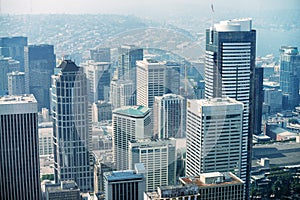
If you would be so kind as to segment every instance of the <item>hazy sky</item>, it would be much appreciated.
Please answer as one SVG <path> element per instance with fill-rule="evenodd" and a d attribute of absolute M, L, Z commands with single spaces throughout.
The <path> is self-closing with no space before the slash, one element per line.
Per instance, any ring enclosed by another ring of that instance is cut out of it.
<path fill-rule="evenodd" d="M 293 8 L 300 8 L 300 0 L 0 0 L 1 4 L 1 13 L 34 13 L 32 14 L 40 13 L 74 13 L 72 14 L 81 13 L 98 13 L 105 14 L 109 13 L 118 14 L 132 14 L 139 15 L 155 13 L 167 13 L 174 10 L 175 11 L 183 12 L 191 8 L 195 9 L 199 6 L 199 10 L 210 9 L 210 6 L 213 2 L 215 10 L 220 9 L 245 10 L 257 9 L 261 10 L 266 9 Z"/>

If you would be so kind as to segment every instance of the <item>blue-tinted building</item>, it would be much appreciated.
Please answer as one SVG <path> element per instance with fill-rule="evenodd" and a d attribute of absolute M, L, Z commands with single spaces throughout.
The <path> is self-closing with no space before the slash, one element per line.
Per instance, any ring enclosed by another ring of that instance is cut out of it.
<path fill-rule="evenodd" d="M 2 55 L 5 57 L 11 57 L 11 58 L 20 62 L 20 71 L 24 71 L 24 47 L 28 45 L 27 37 L 17 36 L 19 37 L 4 37 L 0 38 L 0 55 Z"/>
<path fill-rule="evenodd" d="M 32 45 L 26 46 L 24 51 L 25 57 L 25 83 L 26 93 L 34 94 L 35 98 L 37 99 L 38 105 L 38 109 L 40 112 L 42 108 L 50 108 L 50 95 L 49 91 L 51 83 L 51 77 L 54 73 L 54 69 L 56 64 L 56 57 L 54 53 L 54 45 L 41 44 L 43 45 Z"/>
<path fill-rule="evenodd" d="M 282 46 L 280 50 L 281 55 L 280 56 L 280 89 L 282 90 L 283 96 L 283 109 L 295 109 L 293 108 L 299 105 L 299 87 L 300 65 L 300 57 L 299 52 L 297 47 L 283 46 Z"/>

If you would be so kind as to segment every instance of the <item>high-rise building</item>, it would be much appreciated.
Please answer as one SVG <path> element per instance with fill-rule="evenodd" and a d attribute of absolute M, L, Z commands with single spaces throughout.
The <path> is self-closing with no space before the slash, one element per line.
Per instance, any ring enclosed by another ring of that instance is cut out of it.
<path fill-rule="evenodd" d="M 61 183 L 53 184 L 46 184 L 45 187 L 45 200 L 81 200 L 80 194 L 80 190 L 77 185 L 76 182 L 72 181 L 62 181 Z"/>
<path fill-rule="evenodd" d="M 186 176 L 195 176 L 201 173 L 216 172 L 214 171 L 225 172 L 231 171 L 240 177 L 241 171 L 242 133 L 243 111 L 243 104 L 233 99 L 227 98 L 214 98 L 212 99 L 190 100 L 187 101 L 187 135 L 186 170 Z"/>
<path fill-rule="evenodd" d="M 54 74 L 54 70 L 56 63 L 56 57 L 54 53 L 54 46 L 52 45 L 42 44 L 44 45 L 32 45 L 26 46 L 24 52 L 25 56 L 24 61 L 25 59 L 25 85 L 26 93 L 34 94 L 35 98 L 37 99 L 38 105 L 38 110 L 40 111 L 44 108 L 50 108 L 50 94 L 49 90 L 51 86 L 51 75 Z"/>
<path fill-rule="evenodd" d="M 165 94 L 166 84 L 166 66 L 164 62 L 160 62 L 153 60 L 149 59 L 145 59 L 142 61 L 137 61 L 137 105 L 142 105 L 147 107 L 152 108 L 154 103 L 154 97 L 157 96 L 161 96 Z"/>
<path fill-rule="evenodd" d="M 180 82 L 180 64 L 175 62 L 171 62 L 169 61 L 165 63 L 166 67 L 166 76 L 165 81 L 166 79 L 165 93 L 168 93 L 179 94 Z"/>
<path fill-rule="evenodd" d="M 130 140 L 149 138 L 152 136 L 152 132 L 151 109 L 143 106 L 129 106 L 127 107 L 123 107 L 113 110 L 113 114 L 112 118 L 113 124 L 113 132 L 112 136 L 113 144 L 113 159 L 116 164 L 116 170 L 125 170 L 129 169 L 128 156 L 128 144 Z"/>
<path fill-rule="evenodd" d="M 22 72 L 15 71 L 7 74 L 8 78 L 8 91 L 9 95 L 18 95 L 25 94 L 25 74 L 26 73 Z"/>
<path fill-rule="evenodd" d="M 25 45 L 26 47 L 28 43 L 27 41 L 27 37 L 19 36 L 15 37 L 4 37 L 0 38 L 0 55 L 2 55 L 5 57 L 11 57 L 11 58 L 20 62 L 20 69 L 17 70 L 19 71 L 23 71 L 24 73 L 24 51 Z"/>
<path fill-rule="evenodd" d="M 131 80 L 133 84 L 133 93 L 131 94 L 131 98 L 133 102 L 133 105 L 136 105 L 136 86 L 137 82 L 136 61 L 141 60 L 143 60 L 143 49 L 135 46 L 136 45 L 122 45 L 118 50 L 119 57 L 118 62 L 117 75 L 118 73 L 118 80 Z"/>
<path fill-rule="evenodd" d="M 135 87 L 133 81 L 129 80 L 113 80 L 111 81 L 110 90 L 110 101 L 112 105 L 113 110 L 114 109 L 124 106 L 128 106 L 135 105 L 136 102 L 134 93 L 134 89 Z"/>
<path fill-rule="evenodd" d="M 136 163 L 142 163 L 146 170 L 145 176 L 146 178 L 146 191 L 152 191 L 156 190 L 158 186 L 168 185 L 172 185 L 176 183 L 176 141 L 173 139 L 161 140 L 157 140 L 146 139 L 142 140 L 131 140 L 129 143 L 129 148 L 128 152 L 129 156 L 129 168 L 133 170 Z"/>
<path fill-rule="evenodd" d="M 111 74 L 110 72 L 111 68 L 111 63 L 107 62 L 100 62 L 88 61 L 86 62 L 81 65 L 84 69 L 88 80 L 89 86 L 89 101 L 92 102 L 97 102 L 98 100 L 102 100 L 109 101 L 110 84 Z"/>
<path fill-rule="evenodd" d="M 111 62 L 111 57 L 110 48 L 101 47 L 99 48 L 91 49 L 90 52 L 90 56 L 91 60 L 94 60 L 96 62 Z"/>
<path fill-rule="evenodd" d="M 244 182 L 232 173 L 228 172 L 224 173 L 216 172 L 210 173 L 204 173 L 197 176 L 187 177 L 183 177 L 179 179 L 181 185 L 174 185 L 164 186 L 158 187 L 157 191 L 153 192 L 145 192 L 144 200 L 160 200 L 183 199 L 187 199 L 208 200 L 215 199 L 222 200 L 226 199 L 235 200 L 245 200 L 244 191 Z"/>
<path fill-rule="evenodd" d="M 58 183 L 65 180 L 74 180 L 77 184 L 81 191 L 93 191 L 93 172 L 90 154 L 91 148 L 91 110 L 88 104 L 87 84 L 87 80 L 82 68 L 76 66 L 75 63 L 69 60 L 64 60 L 60 65 L 61 70 L 57 75 L 52 75 L 52 102 L 53 128 L 54 152 L 55 182 Z"/>
<path fill-rule="evenodd" d="M 256 45 L 256 31 L 252 27 L 252 20 L 247 18 L 248 19 L 238 19 L 223 21 L 206 30 L 206 40 L 205 87 L 205 94 L 206 98 L 221 97 L 228 97 L 236 99 L 244 104 L 243 121 L 242 146 L 242 154 L 240 178 L 244 181 L 246 185 L 245 190 L 249 191 L 251 160 L 252 137 L 253 133 L 253 113 L 249 112 L 251 111 L 250 106 L 253 107 L 255 102 L 253 99 L 254 93 L 254 84 Z"/>
<path fill-rule="evenodd" d="M 8 93 L 8 78 L 7 74 L 12 72 L 15 71 L 19 71 L 20 69 L 20 65 L 19 61 L 14 60 L 8 57 L 4 57 L 0 55 L 0 95 L 7 95 Z M 22 94 L 24 94 L 23 92 Z"/>
<path fill-rule="evenodd" d="M 104 173 L 105 193 L 105 200 L 142 200 L 143 198 L 143 194 L 146 190 L 145 171 L 144 165 L 140 163 L 135 165 L 135 170 L 114 171 L 110 172 Z"/>
<path fill-rule="evenodd" d="M 111 103 L 104 101 L 98 101 L 98 102 L 93 104 L 93 122 L 98 122 L 103 121 L 112 120 L 112 107 Z"/>
<path fill-rule="evenodd" d="M 168 138 L 175 137 L 173 138 L 183 137 L 185 134 L 186 109 L 186 101 L 182 96 L 174 94 L 166 94 L 162 96 L 156 96 L 155 99 L 153 109 L 153 127 L 154 134 L 158 138 Z"/>
<path fill-rule="evenodd" d="M 299 105 L 299 91 L 300 61 L 300 57 L 299 52 L 297 47 L 283 46 L 282 46 L 280 50 L 280 89 L 282 90 L 283 96 L 283 109 L 288 109 L 292 110 L 293 109 L 297 106 Z"/>
<path fill-rule="evenodd" d="M 141 48 L 139 48 L 133 45 L 122 45 L 119 49 L 119 58 L 118 63 L 119 61 L 118 70 L 118 79 L 125 80 L 132 80 L 134 83 L 135 85 L 136 81 L 136 61 L 141 60 L 143 60 L 143 49 Z"/>
<path fill-rule="evenodd" d="M 21 96 L 10 96 L 0 97 L 0 156 L 0 196 L 2 200 L 17 199 L 24 199 L 37 200 L 41 199 L 39 154 L 38 149 L 38 116 L 37 103 L 33 95 L 23 95 Z"/>
<path fill-rule="evenodd" d="M 253 106 L 251 107 L 253 115 L 253 125 L 252 123 L 253 129 L 253 134 L 258 135 L 260 135 L 262 131 L 262 107 L 264 99 L 263 84 L 263 80 L 264 68 L 262 67 L 257 67 L 255 68 L 254 81 L 254 91 Z"/>

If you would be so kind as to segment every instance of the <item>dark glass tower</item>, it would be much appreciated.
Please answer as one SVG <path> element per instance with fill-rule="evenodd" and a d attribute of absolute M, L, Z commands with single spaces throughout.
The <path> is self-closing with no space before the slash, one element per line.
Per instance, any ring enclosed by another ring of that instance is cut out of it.
<path fill-rule="evenodd" d="M 11 57 L 11 58 L 20 62 L 20 71 L 24 71 L 24 47 L 27 46 L 27 37 L 17 36 L 19 37 L 4 37 L 0 38 L 0 55 L 2 55 L 5 57 Z"/>
<path fill-rule="evenodd" d="M 300 57 L 299 52 L 297 47 L 292 47 L 282 46 L 280 50 L 281 55 L 280 56 L 280 89 L 282 90 L 283 96 L 283 109 L 289 109 L 291 110 L 295 108 L 295 107 L 299 105 L 299 91 L 300 61 Z"/>
<path fill-rule="evenodd" d="M 205 98 L 224 97 L 228 97 L 236 99 L 244 104 L 242 140 L 242 152 L 240 177 L 245 183 L 247 193 L 249 190 L 250 178 L 252 141 L 254 117 L 253 112 L 254 102 L 254 82 L 255 66 L 256 44 L 256 31 L 252 29 L 252 19 L 239 19 L 235 20 L 222 21 L 210 29 L 206 30 L 206 55 L 205 78 Z"/>
<path fill-rule="evenodd" d="M 38 122 L 37 103 L 33 95 L 23 95 L 21 96 L 10 96 L 0 97 L 0 199 L 3 200 L 20 199 L 37 200 L 41 199 L 39 154 L 38 147 Z"/>
<path fill-rule="evenodd" d="M 134 86 L 133 90 L 134 92 L 132 96 L 132 100 L 130 100 L 136 104 L 136 86 L 137 82 L 136 73 L 136 61 L 139 60 L 143 60 L 143 49 L 137 47 L 133 45 L 122 45 L 119 49 L 118 71 L 118 80 L 129 80 L 133 81 L 133 86 Z"/>
<path fill-rule="evenodd" d="M 25 79 L 26 93 L 34 94 L 35 98 L 37 99 L 38 105 L 38 109 L 40 112 L 42 108 L 50 108 L 50 96 L 49 91 L 51 84 L 51 75 L 54 74 L 54 70 L 56 61 L 56 57 L 54 53 L 54 46 L 52 45 L 42 44 L 44 45 L 30 45 L 25 48 Z"/>
<path fill-rule="evenodd" d="M 51 108 L 53 116 L 53 133 L 54 145 L 55 177 L 55 182 L 58 183 L 65 180 L 74 180 L 77 184 L 81 191 L 85 192 L 89 191 L 93 191 L 93 186 L 92 161 L 90 156 L 91 146 L 91 118 L 88 103 L 87 84 L 87 80 L 82 68 L 76 66 L 75 63 L 69 60 L 65 60 L 60 64 L 61 71 L 56 75 L 52 76 L 52 99 Z"/>

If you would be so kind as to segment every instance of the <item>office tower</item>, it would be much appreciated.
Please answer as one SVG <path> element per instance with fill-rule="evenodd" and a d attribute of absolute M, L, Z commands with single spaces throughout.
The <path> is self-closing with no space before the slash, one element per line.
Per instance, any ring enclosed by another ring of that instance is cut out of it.
<path fill-rule="evenodd" d="M 143 60 L 143 49 L 141 48 L 139 48 L 133 45 L 123 45 L 118 49 L 119 57 L 118 63 L 119 61 L 118 68 L 118 79 L 125 80 L 132 80 L 135 85 L 136 81 L 136 61 L 141 60 Z"/>
<path fill-rule="evenodd" d="M 214 171 L 225 172 L 230 171 L 239 176 L 241 175 L 242 132 L 243 112 L 243 103 L 237 101 L 229 98 L 211 98 L 213 99 L 191 100 L 187 100 L 187 135 L 186 170 L 186 176 L 195 176 L 201 173 L 216 172 Z"/>
<path fill-rule="evenodd" d="M 26 199 L 31 200 L 35 199 L 37 200 L 41 199 L 40 178 L 38 143 L 38 116 L 37 103 L 33 95 L 24 95 L 22 96 L 10 96 L 0 97 L 0 145 L 0 196 L 2 200 L 17 199 Z"/>
<path fill-rule="evenodd" d="M 165 76 L 166 84 L 165 93 L 168 93 L 179 94 L 180 82 L 180 64 L 176 63 L 177 62 L 173 62 L 167 61 L 165 65 L 166 65 L 166 78 Z"/>
<path fill-rule="evenodd" d="M 137 61 L 137 105 L 142 105 L 147 107 L 152 108 L 154 103 L 154 97 L 157 96 L 161 96 L 165 94 L 166 82 L 166 66 L 164 62 L 160 62 L 153 60 L 149 59 L 145 59 L 142 61 Z"/>
<path fill-rule="evenodd" d="M 93 104 L 93 122 L 98 122 L 103 121 L 112 120 L 112 107 L 111 103 L 104 101 L 98 101 L 98 102 Z"/>
<path fill-rule="evenodd" d="M 96 49 L 91 49 L 90 52 L 90 56 L 91 60 L 94 60 L 96 62 L 111 62 L 111 57 L 110 48 L 94 48 Z"/>
<path fill-rule="evenodd" d="M 105 162 L 101 161 L 96 158 L 96 162 L 94 166 L 94 192 L 97 193 L 104 192 L 104 184 L 105 186 L 104 179 L 104 173 L 106 172 L 110 172 L 115 170 L 114 167 L 114 163 L 110 162 Z"/>
<path fill-rule="evenodd" d="M 283 96 L 283 109 L 288 109 L 292 110 L 293 109 L 297 106 L 299 105 L 299 91 L 300 61 L 300 57 L 299 52 L 297 47 L 283 46 L 282 46 L 280 50 L 280 89 L 282 90 Z"/>
<path fill-rule="evenodd" d="M 8 78 L 7 74 L 13 71 L 19 71 L 20 67 L 20 65 L 19 61 L 14 60 L 8 57 L 6 57 L 0 56 L 0 95 L 7 95 L 8 93 Z"/>
<path fill-rule="evenodd" d="M 135 86 L 132 80 L 113 80 L 111 81 L 110 90 L 110 101 L 112 105 L 113 110 L 114 109 L 124 106 L 128 106 L 135 105 L 136 100 L 135 99 L 134 90 Z"/>
<path fill-rule="evenodd" d="M 113 144 L 113 159 L 116 164 L 116 170 L 125 170 L 129 169 L 128 156 L 128 142 L 131 140 L 149 138 L 152 136 L 152 132 L 151 109 L 143 106 L 129 106 L 127 107 L 123 107 L 113 110 L 113 114 L 112 118 L 113 122 L 113 132 L 112 136 Z"/>
<path fill-rule="evenodd" d="M 173 138 L 183 137 L 185 134 L 186 105 L 186 101 L 182 96 L 174 94 L 166 94 L 162 96 L 156 96 L 155 99 L 153 109 L 153 123 L 154 129 L 153 127 L 154 135 L 158 138 L 168 138 L 175 137 Z"/>
<path fill-rule="evenodd" d="M 229 172 L 224 173 L 216 172 L 212 173 L 204 173 L 197 176 L 187 177 L 183 177 L 179 179 L 181 185 L 174 185 L 164 186 L 158 187 L 158 190 L 154 192 L 145 192 L 144 196 L 144 200 L 151 200 L 174 199 L 186 199 L 209 200 L 214 199 L 221 200 L 225 199 L 236 200 L 245 200 L 244 191 L 244 182 L 236 176 Z"/>
<path fill-rule="evenodd" d="M 206 98 L 221 97 L 230 97 L 242 102 L 244 104 L 243 121 L 242 158 L 240 178 L 246 183 L 245 187 L 246 191 L 249 191 L 251 160 L 252 137 L 253 133 L 253 113 L 249 112 L 251 111 L 250 106 L 254 106 L 255 101 L 253 99 L 254 92 L 253 91 L 254 84 L 253 83 L 255 71 L 256 38 L 256 31 L 252 29 L 252 19 L 236 19 L 234 20 L 223 21 L 206 30 L 206 44 L 205 89 L 205 94 Z"/>
<path fill-rule="evenodd" d="M 145 173 L 145 169 L 143 165 L 139 163 L 135 165 L 135 170 L 116 171 L 105 173 L 104 172 L 105 192 L 105 200 L 142 200 L 143 198 L 143 193 L 145 192 L 146 188 L 146 183 L 144 173 Z"/>
<path fill-rule="evenodd" d="M 61 183 L 55 184 L 46 184 L 45 187 L 45 199 L 48 200 L 81 200 L 80 191 L 80 190 L 77 185 L 74 181 L 62 181 Z"/>
<path fill-rule="evenodd" d="M 0 55 L 2 55 L 5 57 L 11 57 L 11 58 L 20 62 L 20 69 L 17 70 L 20 71 L 24 71 L 24 49 L 26 45 L 27 47 L 27 37 L 18 36 L 16 37 L 4 37 L 0 38 Z"/>
<path fill-rule="evenodd" d="M 252 123 L 253 129 L 253 134 L 258 135 L 260 135 L 262 131 L 262 107 L 264 99 L 263 93 L 264 95 L 263 88 L 263 80 L 264 68 L 260 67 L 256 67 L 255 69 L 254 80 L 254 91 L 253 106 L 251 107 L 253 115 L 253 125 Z"/>
<path fill-rule="evenodd" d="M 48 122 L 47 124 L 43 123 L 40 123 L 38 128 L 39 140 L 39 156 L 48 155 L 53 155 L 53 126 L 48 125 Z"/>
<path fill-rule="evenodd" d="M 92 191 L 93 176 L 90 162 L 91 140 L 91 113 L 88 105 L 87 80 L 82 68 L 76 66 L 75 63 L 69 60 L 64 60 L 60 65 L 61 70 L 59 74 L 52 76 L 52 104 L 53 126 L 54 152 L 55 182 L 58 183 L 65 180 L 74 180 L 77 184 L 81 191 Z"/>
<path fill-rule="evenodd" d="M 146 179 L 146 191 L 152 191 L 156 190 L 158 186 L 168 185 L 176 183 L 176 141 L 173 139 L 161 140 L 157 140 L 146 139 L 142 140 L 131 140 L 129 143 L 129 148 L 128 152 L 129 158 L 129 168 L 133 170 L 136 163 L 142 163 L 144 166 L 146 171 L 145 175 Z"/>
<path fill-rule="evenodd" d="M 87 77 L 89 85 L 89 101 L 92 102 L 97 102 L 98 100 L 102 100 L 109 101 L 110 84 L 111 72 L 110 74 L 111 67 L 111 63 L 107 62 L 95 62 L 91 60 L 92 61 L 86 61 L 88 62 L 82 64 L 82 68 L 83 67 Z"/>
<path fill-rule="evenodd" d="M 7 74 L 8 78 L 8 91 L 9 95 L 18 95 L 25 94 L 25 73 L 23 72 L 14 71 L 12 72 Z"/>
<path fill-rule="evenodd" d="M 282 109 L 282 99 L 283 101 L 282 95 L 282 91 L 277 88 L 265 88 L 264 91 L 264 104 L 267 108 L 267 112 L 272 114 L 272 113 L 274 114 L 281 111 Z"/>
<path fill-rule="evenodd" d="M 38 109 L 40 112 L 42 108 L 50 108 L 50 96 L 49 89 L 51 86 L 51 75 L 54 74 L 54 70 L 56 63 L 56 57 L 54 53 L 54 46 L 52 45 L 42 44 L 44 45 L 32 45 L 26 46 L 24 52 L 25 56 L 24 61 L 25 59 L 25 79 L 26 93 L 34 94 L 35 98 L 37 99 L 38 105 Z"/>

